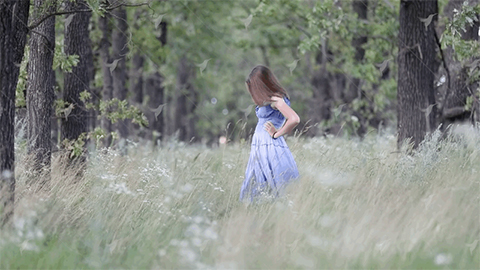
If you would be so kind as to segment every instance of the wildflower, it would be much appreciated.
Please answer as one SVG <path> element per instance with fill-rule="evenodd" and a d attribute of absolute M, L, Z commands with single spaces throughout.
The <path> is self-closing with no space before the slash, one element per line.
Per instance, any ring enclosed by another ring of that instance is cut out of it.
<path fill-rule="evenodd" d="M 434 263 L 437 265 L 448 265 L 452 262 L 453 258 L 452 258 L 451 254 L 439 253 L 441 254 L 437 254 L 434 259 Z"/>

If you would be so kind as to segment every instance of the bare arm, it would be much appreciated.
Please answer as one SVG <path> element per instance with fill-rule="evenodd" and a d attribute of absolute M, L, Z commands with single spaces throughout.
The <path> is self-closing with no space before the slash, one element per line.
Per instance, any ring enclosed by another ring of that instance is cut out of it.
<path fill-rule="evenodd" d="M 275 97 L 271 97 L 273 102 L 271 105 L 274 109 L 278 109 L 286 119 L 285 123 L 281 128 L 277 130 L 271 122 L 266 122 L 265 127 L 266 131 L 274 138 L 277 138 L 286 134 L 293 130 L 300 122 L 300 119 L 296 112 L 289 106 L 285 102 L 283 98 Z"/>

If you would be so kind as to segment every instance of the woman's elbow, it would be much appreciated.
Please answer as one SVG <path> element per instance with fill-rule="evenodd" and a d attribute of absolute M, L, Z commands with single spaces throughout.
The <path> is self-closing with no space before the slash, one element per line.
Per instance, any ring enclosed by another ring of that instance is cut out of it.
<path fill-rule="evenodd" d="M 300 118 L 301 117 L 297 116 L 292 118 L 292 122 L 296 125 L 298 125 L 300 122 Z"/>

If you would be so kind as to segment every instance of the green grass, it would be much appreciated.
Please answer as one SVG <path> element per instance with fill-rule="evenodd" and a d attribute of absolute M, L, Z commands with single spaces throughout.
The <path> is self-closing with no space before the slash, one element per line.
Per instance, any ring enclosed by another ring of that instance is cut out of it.
<path fill-rule="evenodd" d="M 289 137 L 288 143 L 295 156 L 302 177 L 289 188 L 287 196 L 274 201 L 250 205 L 239 202 L 238 197 L 250 149 L 248 144 L 240 143 L 214 148 L 173 143 L 160 148 L 129 145 L 128 156 L 112 150 L 92 154 L 82 178 L 75 177 L 76 173 L 65 169 L 59 158 L 54 158 L 51 183 L 39 192 L 23 164 L 27 157 L 21 153 L 17 156 L 17 196 L 14 222 L 0 232 L 0 269 L 47 268 L 51 269 L 92 268 L 219 268 L 383 268 L 474 269 L 480 267 L 480 207 L 479 203 L 480 165 L 480 137 L 478 129 L 463 128 L 441 141 L 436 133 L 412 156 L 396 150 L 396 138 L 391 135 L 369 135 L 363 140 L 328 137 L 307 139 Z"/>

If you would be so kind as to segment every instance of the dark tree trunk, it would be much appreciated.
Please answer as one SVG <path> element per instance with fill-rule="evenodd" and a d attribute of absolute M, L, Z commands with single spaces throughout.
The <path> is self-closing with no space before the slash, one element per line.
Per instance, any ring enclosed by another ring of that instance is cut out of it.
<path fill-rule="evenodd" d="M 148 133 L 147 138 L 152 139 L 155 145 L 159 140 L 163 140 L 167 134 L 170 135 L 173 133 L 173 128 L 171 128 L 165 123 L 172 123 L 168 114 L 169 110 L 174 106 L 170 106 L 166 105 L 172 101 L 166 102 L 165 91 L 163 85 L 164 78 L 158 71 L 149 75 L 146 80 L 145 87 L 145 95 L 148 99 L 147 108 L 145 111 L 149 124 L 149 128 L 150 132 Z M 163 21 L 159 24 L 160 30 L 160 35 L 156 37 L 160 42 L 162 46 L 165 46 L 167 42 L 167 23 Z M 162 111 L 155 117 L 156 112 L 153 110 L 158 110 L 162 104 Z M 165 59 L 161 59 L 162 63 Z"/>
<path fill-rule="evenodd" d="M 143 56 L 140 51 L 136 51 L 131 60 L 131 65 L 129 79 L 130 84 L 131 102 L 136 105 L 141 105 L 143 101 L 143 74 L 144 62 L 145 58 Z M 139 26 L 137 22 L 139 18 L 143 15 L 143 11 L 140 9 L 138 9 L 135 14 L 134 22 L 135 20 L 134 26 L 136 30 L 140 29 L 140 24 Z"/>
<path fill-rule="evenodd" d="M 113 97 L 113 81 L 112 74 L 108 65 L 112 62 L 110 54 L 110 49 L 111 45 L 110 41 L 111 35 L 111 27 L 109 23 L 111 16 L 108 12 L 103 17 L 99 17 L 99 28 L 102 33 L 102 39 L 101 37 L 99 52 L 101 60 L 102 78 L 103 76 L 102 98 L 103 102 L 109 102 Z M 104 141 L 104 146 L 110 146 L 112 138 L 110 134 L 112 131 L 112 125 L 110 120 L 105 117 L 102 117 L 101 123 L 102 129 L 107 133 L 106 137 Z"/>
<path fill-rule="evenodd" d="M 327 68 L 328 57 L 327 40 L 322 40 L 321 52 L 318 53 L 315 60 L 317 66 L 319 67 L 313 75 L 311 82 L 313 89 L 313 96 L 310 108 L 309 115 L 311 115 L 310 124 L 314 126 L 307 131 L 308 136 L 314 136 L 318 135 L 320 131 L 317 125 L 331 118 L 331 111 L 333 100 L 331 82 L 331 75 Z M 325 130 L 323 131 L 327 132 L 330 130 Z"/>
<path fill-rule="evenodd" d="M 79 61 L 77 65 L 73 68 L 71 73 L 65 73 L 63 99 L 69 104 L 73 104 L 73 108 L 68 116 L 63 117 L 62 122 L 62 139 L 75 140 L 83 133 L 87 131 L 87 113 L 85 109 L 84 102 L 80 100 L 80 93 L 86 91 L 90 91 L 89 70 L 87 57 L 91 52 L 89 33 L 88 27 L 91 13 L 81 12 L 75 14 L 68 25 L 65 25 L 65 53 L 68 55 L 79 55 Z M 86 4 L 84 0 L 77 0 L 68 3 L 70 10 L 83 9 Z"/>
<path fill-rule="evenodd" d="M 0 225 L 7 223 L 13 214 L 15 186 L 14 167 L 14 133 L 15 111 L 15 93 L 18 80 L 20 64 L 23 58 L 26 39 L 30 0 L 24 0 L 13 1 L 5 0 L 0 0 L 0 131 L 0 208 L 2 208 L 0 215 Z"/>
<path fill-rule="evenodd" d="M 427 28 L 420 18 L 427 18 L 431 15 L 438 14 L 438 10 L 437 1 L 430 1 L 416 0 L 408 1 L 402 0 L 400 4 L 400 12 L 399 19 L 400 27 L 399 31 L 398 76 L 398 86 L 397 90 L 398 108 L 398 146 L 400 147 L 406 139 L 411 139 L 416 148 L 428 132 L 435 128 L 435 115 L 434 76 L 436 49 L 435 32 L 435 15 Z"/>
<path fill-rule="evenodd" d="M 196 94 L 194 89 L 190 82 L 190 77 L 193 71 L 191 66 L 186 58 L 187 57 L 182 57 L 177 70 L 177 82 L 175 94 L 175 112 L 174 129 L 180 141 L 190 141 L 195 135 L 193 112 L 196 105 Z"/>
<path fill-rule="evenodd" d="M 126 100 L 127 96 L 126 79 L 127 74 L 126 69 L 126 56 L 128 52 L 128 43 L 127 30 L 128 32 L 127 15 L 126 10 L 122 7 L 113 10 L 112 14 L 115 19 L 115 25 L 112 36 L 113 61 L 117 61 L 117 64 L 112 73 L 113 81 L 113 97 L 122 100 Z M 128 134 L 128 122 L 125 120 L 119 120 L 115 125 L 116 128 L 121 138 L 127 138 Z"/>
<path fill-rule="evenodd" d="M 350 103 L 357 98 L 361 98 L 362 94 L 361 85 L 361 80 L 358 78 L 353 78 L 347 82 L 349 82 L 348 87 L 343 95 L 343 99 L 346 103 Z M 355 49 L 355 54 L 354 58 L 357 63 L 360 64 L 362 63 L 364 58 L 365 50 L 362 46 L 368 41 L 367 36 L 362 33 L 357 33 L 357 36 L 352 39 L 352 45 Z M 358 1 L 352 1 L 352 6 L 354 11 L 357 15 L 359 20 L 362 21 L 366 21 L 368 17 L 368 0 L 362 0 Z M 359 25 L 363 25 L 360 21 Z M 361 28 L 360 32 L 364 30 Z"/>
<path fill-rule="evenodd" d="M 446 61 L 450 75 L 450 84 L 444 84 L 445 88 L 445 98 L 442 109 L 443 126 L 446 127 L 452 123 L 468 121 L 479 102 L 474 98 L 473 108 L 468 109 L 466 108 L 467 98 L 472 96 L 476 88 L 475 85 L 479 83 L 467 83 L 469 66 L 475 59 L 471 59 L 462 63 L 454 58 L 455 51 L 450 47 L 444 50 L 445 63 Z M 472 26 L 466 24 L 466 31 L 462 33 L 462 39 L 467 40 L 479 40 L 478 31 L 479 31 L 480 21 L 477 20 Z M 454 9 L 461 10 L 464 1 L 452 0 L 445 6 L 444 13 L 451 21 L 453 19 Z M 477 117 L 473 117 L 474 122 L 479 120 Z M 470 3 L 473 5 L 478 3 Z M 447 89 L 449 85 L 451 89 Z"/>
<path fill-rule="evenodd" d="M 30 52 L 29 56 L 27 94 L 26 98 L 27 104 L 27 121 L 28 153 L 32 156 L 33 160 L 32 169 L 39 173 L 43 171 L 46 175 L 44 180 L 47 181 L 49 175 L 51 159 L 51 119 L 53 111 L 55 77 L 52 69 L 55 45 L 55 16 L 52 16 L 40 24 L 31 34 L 29 42 Z M 34 0 L 34 13 L 33 18 L 37 19 L 45 14 L 45 5 L 48 4 L 47 12 L 54 12 L 56 8 L 56 2 L 48 0 Z"/>
<path fill-rule="evenodd" d="M 99 87 L 94 87 L 92 86 L 95 79 L 95 74 L 94 55 L 92 42 L 89 36 L 86 40 L 88 48 L 85 57 L 84 55 L 87 68 L 88 79 L 89 85 L 89 90 L 91 94 L 91 98 L 87 102 L 97 105 L 99 104 L 100 91 Z M 95 130 L 99 123 L 97 115 L 99 111 L 91 109 L 87 111 L 87 130 Z M 89 25 L 89 32 L 93 32 L 96 31 L 95 27 L 97 26 L 90 22 L 92 17 L 89 13 L 89 19 L 88 17 Z"/>
<path fill-rule="evenodd" d="M 130 78 L 129 76 L 130 84 L 131 102 L 136 105 L 141 105 L 143 101 L 143 75 L 144 57 L 139 53 L 135 53 L 132 58 L 131 63 Z"/>
<path fill-rule="evenodd" d="M 130 87 L 129 91 L 131 95 L 130 98 L 129 103 L 139 108 L 142 106 L 143 100 L 144 91 L 143 80 L 143 74 L 144 58 L 141 54 L 137 52 L 133 56 L 131 60 L 130 77 L 129 75 Z M 136 138 L 140 137 L 144 137 L 144 135 L 141 131 L 145 129 L 138 125 L 134 123 L 130 123 L 130 131 L 135 134 L 130 134 L 131 138 L 133 136 Z"/>
<path fill-rule="evenodd" d="M 129 103 L 135 106 L 140 108 L 142 106 L 144 93 L 144 85 L 143 70 L 145 59 L 140 51 L 136 51 L 133 55 L 130 63 L 129 80 L 129 90 L 130 96 Z M 145 137 L 145 129 L 137 124 L 130 123 L 130 131 L 135 134 L 129 134 L 134 136 L 134 138 Z M 140 17 L 145 15 L 143 9 L 137 9 L 134 16 L 134 27 L 136 30 L 140 29 L 140 25 L 137 23 Z"/>
<path fill-rule="evenodd" d="M 149 122 L 149 128 L 151 132 L 147 135 L 150 140 L 151 138 L 156 145 L 158 139 L 163 139 L 164 131 L 164 111 L 165 107 L 162 107 L 162 111 L 156 116 L 155 110 L 165 103 L 164 100 L 164 95 L 163 78 L 157 71 L 147 77 L 145 86 L 146 96 L 148 100 L 146 114 L 147 118 Z"/>
<path fill-rule="evenodd" d="M 160 36 L 157 37 L 160 42 L 161 42 L 162 46 L 165 46 L 167 42 L 167 22 L 163 22 L 165 21 L 161 22 L 159 26 L 160 26 L 161 29 Z"/>
<path fill-rule="evenodd" d="M 367 131 L 367 126 L 369 125 L 369 121 L 366 117 L 370 111 L 373 113 L 374 104 L 367 99 L 365 91 L 362 89 L 363 81 L 359 78 L 352 78 L 349 82 L 349 87 L 345 94 L 344 98 L 346 103 L 350 103 L 356 99 L 360 99 L 366 101 L 364 104 L 368 104 L 361 107 L 358 111 L 354 111 L 353 114 L 359 119 L 360 125 L 356 131 L 358 135 L 363 136 Z M 367 42 L 368 38 L 363 27 L 359 27 L 359 32 L 357 37 L 353 38 L 352 45 L 355 49 L 355 54 L 354 58 L 357 64 L 362 64 L 364 59 L 365 51 L 363 47 Z M 359 20 L 359 25 L 363 25 L 362 21 L 368 21 L 368 8 L 369 0 L 361 0 L 359 1 L 353 1 L 352 6 L 354 11 L 357 15 Z"/>

